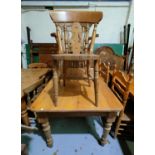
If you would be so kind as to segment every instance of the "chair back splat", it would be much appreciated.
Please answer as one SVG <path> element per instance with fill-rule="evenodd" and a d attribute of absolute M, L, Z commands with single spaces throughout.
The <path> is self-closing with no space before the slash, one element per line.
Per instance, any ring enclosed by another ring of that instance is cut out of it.
<path fill-rule="evenodd" d="M 96 35 L 96 31 L 97 25 L 102 18 L 102 12 L 98 12 L 74 11 L 51 11 L 50 14 L 50 16 L 53 22 L 55 23 L 56 27 L 56 31 L 57 39 L 59 47 L 58 53 L 75 53 L 73 54 L 79 53 L 83 53 L 81 54 L 88 53 L 93 53 L 93 49 Z M 93 30 L 92 32 L 91 39 L 89 39 L 89 33 L 90 29 L 93 25 Z"/>

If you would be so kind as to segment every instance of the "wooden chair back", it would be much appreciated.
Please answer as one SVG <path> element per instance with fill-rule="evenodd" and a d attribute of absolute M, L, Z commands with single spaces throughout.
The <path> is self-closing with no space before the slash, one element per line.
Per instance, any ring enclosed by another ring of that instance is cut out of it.
<path fill-rule="evenodd" d="M 114 137 L 115 137 L 119 134 L 121 134 L 120 130 L 121 131 L 122 131 L 121 124 L 122 121 L 125 120 L 129 121 L 127 116 L 125 119 L 125 113 L 124 113 L 126 106 L 129 94 L 129 90 L 133 79 L 133 76 L 128 74 L 125 75 L 123 72 L 114 70 L 113 75 L 112 82 L 112 86 L 111 88 L 114 93 L 118 98 L 121 102 L 123 106 L 123 110 L 121 111 L 120 112 L 117 118 L 116 123 L 115 129 L 114 132 Z"/>
<path fill-rule="evenodd" d="M 101 63 L 99 66 L 99 72 L 100 76 L 102 76 L 107 84 L 108 84 L 109 80 L 109 75 L 110 67 L 110 63 L 105 64 L 107 63 Z"/>
<path fill-rule="evenodd" d="M 113 75 L 112 81 L 112 85 L 111 88 L 114 93 L 122 103 L 124 107 L 125 108 L 129 94 L 129 91 L 130 85 L 133 79 L 133 77 L 134 76 L 130 75 L 128 77 L 124 75 L 124 73 L 123 72 L 114 70 Z"/>
<path fill-rule="evenodd" d="M 55 23 L 56 27 L 56 39 L 58 43 L 58 53 L 66 53 L 72 54 L 70 53 L 77 54 L 93 53 L 93 49 L 95 41 L 97 24 L 99 23 L 102 18 L 102 12 L 95 12 L 89 11 L 91 12 L 85 11 L 50 11 L 50 16 L 53 22 Z M 93 25 L 93 29 L 90 40 L 90 29 Z"/>

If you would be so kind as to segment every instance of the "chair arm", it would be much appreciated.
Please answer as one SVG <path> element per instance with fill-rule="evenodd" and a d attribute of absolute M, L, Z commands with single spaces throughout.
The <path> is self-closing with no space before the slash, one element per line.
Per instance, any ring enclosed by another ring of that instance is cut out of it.
<path fill-rule="evenodd" d="M 57 37 L 56 33 L 51 33 L 51 35 L 50 33 L 51 37 L 53 37 L 57 38 Z"/>
<path fill-rule="evenodd" d="M 93 37 L 90 37 L 89 36 L 88 41 L 93 39 L 91 38 Z M 99 37 L 99 34 L 96 34 L 96 37 Z"/>

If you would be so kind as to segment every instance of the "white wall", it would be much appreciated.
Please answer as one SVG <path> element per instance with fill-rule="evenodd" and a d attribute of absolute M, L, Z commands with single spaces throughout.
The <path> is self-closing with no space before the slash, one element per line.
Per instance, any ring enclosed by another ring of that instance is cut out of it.
<path fill-rule="evenodd" d="M 124 24 L 125 26 L 126 17 L 128 9 L 128 7 L 101 7 L 96 9 L 99 11 L 103 11 L 104 15 L 102 22 L 99 24 L 98 29 L 98 33 L 99 33 L 101 37 L 97 40 L 96 41 L 96 42 L 113 43 L 120 43 L 120 33 L 123 29 Z"/>
<path fill-rule="evenodd" d="M 104 15 L 104 16 L 98 27 L 97 32 L 99 34 L 99 38 L 96 39 L 96 43 L 120 43 L 120 33 L 123 29 L 123 27 L 129 20 L 133 22 L 133 10 L 130 11 L 129 6 L 130 6 L 128 2 L 95 2 L 89 3 L 89 5 L 88 6 L 86 2 L 82 2 L 79 4 L 84 6 L 82 8 L 77 6 L 76 7 L 74 6 L 78 4 L 76 3 L 72 3 L 73 6 L 67 6 L 67 7 L 63 5 L 71 5 L 71 3 L 69 2 L 64 2 L 66 3 L 60 2 L 62 3 L 57 3 L 58 5 L 55 3 L 51 4 L 54 5 L 54 9 L 61 9 L 65 10 L 69 9 L 80 10 L 91 10 L 102 11 Z M 32 10 L 32 7 L 31 10 L 27 8 L 22 9 L 22 17 L 21 15 L 22 21 L 22 38 L 24 38 L 25 42 L 27 42 L 26 33 L 26 26 L 29 26 L 31 29 L 31 37 L 34 43 L 35 42 L 54 42 L 55 40 L 49 36 L 51 32 L 55 32 L 55 28 L 49 16 L 49 14 L 48 10 L 43 9 L 39 10 L 34 10 L 34 6 Z"/>
<path fill-rule="evenodd" d="M 134 28 L 134 1 L 132 1 L 132 2 L 129 9 L 129 14 L 127 19 L 127 23 L 130 23 L 131 25 L 130 32 L 129 45 L 130 46 L 134 45 L 133 44 L 134 34 L 133 32 Z"/>

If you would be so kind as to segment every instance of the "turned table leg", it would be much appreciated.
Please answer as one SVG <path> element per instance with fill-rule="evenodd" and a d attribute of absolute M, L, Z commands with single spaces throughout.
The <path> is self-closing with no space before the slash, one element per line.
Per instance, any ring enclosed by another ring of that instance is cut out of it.
<path fill-rule="evenodd" d="M 103 146 L 108 143 L 108 142 L 107 138 L 109 133 L 111 129 L 112 123 L 115 121 L 116 117 L 116 113 L 110 113 L 108 114 L 107 114 L 106 118 L 106 122 L 104 128 L 104 132 L 101 138 L 101 145 L 103 145 Z"/>
<path fill-rule="evenodd" d="M 42 127 L 43 133 L 45 137 L 47 144 L 48 147 L 52 147 L 53 146 L 53 142 L 51 134 L 51 130 L 48 119 L 47 118 L 43 118 L 39 117 L 38 119 L 37 117 L 38 122 L 40 123 Z"/>
<path fill-rule="evenodd" d="M 97 107 L 98 105 L 98 95 L 99 97 L 98 89 L 99 85 L 98 80 L 98 60 L 95 60 L 94 63 L 94 82 L 95 96 L 95 103 Z"/>
<path fill-rule="evenodd" d="M 54 97 L 54 101 L 55 105 L 57 105 L 58 99 L 58 72 L 57 63 L 55 60 L 55 64 L 53 65 L 55 65 L 53 71 L 53 82 L 54 92 L 53 93 Z"/>
<path fill-rule="evenodd" d="M 24 124 L 25 125 L 29 126 L 30 125 L 27 111 L 27 107 L 26 102 L 24 96 L 21 100 L 21 117 Z"/>

